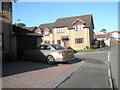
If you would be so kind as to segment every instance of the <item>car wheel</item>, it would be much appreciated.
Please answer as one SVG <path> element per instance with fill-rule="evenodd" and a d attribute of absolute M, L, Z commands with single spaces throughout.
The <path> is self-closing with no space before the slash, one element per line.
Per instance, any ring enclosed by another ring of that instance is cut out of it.
<path fill-rule="evenodd" d="M 24 53 L 22 56 L 22 60 L 25 60 L 23 61 L 27 60 L 27 57 Z"/>
<path fill-rule="evenodd" d="M 50 64 L 50 65 L 55 63 L 55 60 L 53 56 L 49 55 L 48 57 L 47 55 L 47 63 Z"/>

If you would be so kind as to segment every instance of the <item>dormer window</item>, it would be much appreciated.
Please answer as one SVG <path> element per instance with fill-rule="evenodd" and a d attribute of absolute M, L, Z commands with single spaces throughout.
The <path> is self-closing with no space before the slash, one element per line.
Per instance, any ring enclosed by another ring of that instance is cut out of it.
<path fill-rule="evenodd" d="M 77 31 L 83 30 L 84 25 L 74 25 L 73 28 Z"/>
<path fill-rule="evenodd" d="M 45 31 L 44 34 L 45 35 L 49 35 L 49 31 Z"/>

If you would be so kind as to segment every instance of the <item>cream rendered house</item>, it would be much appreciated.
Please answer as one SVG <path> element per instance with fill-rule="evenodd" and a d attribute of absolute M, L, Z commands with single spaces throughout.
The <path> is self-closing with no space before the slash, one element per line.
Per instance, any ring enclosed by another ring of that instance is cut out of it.
<path fill-rule="evenodd" d="M 62 46 L 66 48 L 69 47 L 70 47 L 77 50 L 80 49 L 90 49 L 92 44 L 93 38 L 94 40 L 93 33 L 94 25 L 92 15 L 90 14 L 88 15 L 77 16 L 62 18 L 58 18 L 55 23 L 42 24 L 38 27 L 40 28 L 42 32 L 44 37 L 43 38 L 43 42 L 41 43 L 46 44 L 57 44 Z"/>

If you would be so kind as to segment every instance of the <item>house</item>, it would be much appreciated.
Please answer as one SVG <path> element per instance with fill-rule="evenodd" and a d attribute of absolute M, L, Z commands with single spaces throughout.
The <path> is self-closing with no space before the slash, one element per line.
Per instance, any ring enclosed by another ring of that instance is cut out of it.
<path fill-rule="evenodd" d="M 17 57 L 19 57 L 23 51 L 29 48 L 31 48 L 42 42 L 40 42 L 41 40 L 41 36 L 42 38 L 41 34 L 35 33 L 34 31 L 30 31 L 30 29 L 26 29 L 15 26 L 12 25 L 12 1 L 18 1 L 16 0 L 7 0 L 10 2 L 3 2 L 4 0 L 1 2 L 0 0 L 0 7 L 2 8 L 0 12 L 0 29 L 1 27 L 0 32 L 0 40 L 3 40 L 1 41 L 0 42 L 2 42 L 2 60 L 5 61 L 13 61 L 17 60 Z M 37 28 L 33 29 L 37 32 L 39 32 L 39 28 Z"/>
<path fill-rule="evenodd" d="M 44 43 L 57 44 L 63 46 L 66 48 L 70 47 L 74 49 L 90 49 L 92 44 L 93 38 L 94 40 L 93 33 L 94 26 L 92 14 L 87 14 L 89 15 L 74 16 L 72 17 L 58 18 L 54 23 L 42 24 L 38 27 L 41 29 L 43 35 L 44 35 L 42 44 L 43 43 L 46 44 Z"/>
<path fill-rule="evenodd" d="M 119 40 L 120 42 L 120 31 L 111 31 L 113 32 L 109 32 L 105 35 L 107 35 L 107 39 L 112 38 L 110 39 Z"/>
<path fill-rule="evenodd" d="M 106 40 L 106 33 L 102 32 L 94 32 L 94 39 L 100 40 L 101 41 L 102 40 Z"/>
<path fill-rule="evenodd" d="M 20 59 L 21 58 L 24 51 L 30 49 L 34 47 L 38 44 L 41 44 L 42 39 L 41 41 L 41 39 L 42 35 L 38 33 L 36 33 L 33 31 L 38 29 L 36 27 L 32 27 L 28 28 L 27 26 L 27 28 L 23 28 L 16 26 L 13 25 L 13 28 L 14 36 L 16 36 L 16 42 L 17 44 L 16 48 L 17 54 L 17 58 Z"/>
<path fill-rule="evenodd" d="M 12 36 L 11 32 L 12 34 L 12 0 L 8 0 L 11 2 L 2 2 L 5 0 L 1 1 L 0 2 L 0 8 L 2 8 L 0 12 L 0 21 L 1 25 L 0 23 L 1 27 L 0 32 L 2 34 L 0 34 L 2 38 L 2 60 L 7 60 L 11 58 L 9 57 L 13 57 L 10 59 L 14 59 L 16 55 L 16 52 L 13 52 L 13 51 L 15 47 L 15 45 L 12 41 L 13 39 L 14 41 L 14 36 Z M 14 44 L 14 46 L 12 45 L 13 44 Z"/>
<path fill-rule="evenodd" d="M 34 27 L 26 27 L 24 28 L 35 33 L 42 34 L 40 29 L 36 26 L 32 26 Z"/>
<path fill-rule="evenodd" d="M 114 31 L 106 33 L 106 45 L 110 46 L 113 45 L 118 44 L 120 41 L 120 31 Z"/>

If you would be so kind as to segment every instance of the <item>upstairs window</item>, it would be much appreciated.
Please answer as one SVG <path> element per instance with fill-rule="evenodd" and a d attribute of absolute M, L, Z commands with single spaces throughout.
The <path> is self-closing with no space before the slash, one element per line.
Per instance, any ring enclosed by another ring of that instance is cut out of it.
<path fill-rule="evenodd" d="M 76 31 L 83 30 L 84 25 L 74 25 L 73 27 Z"/>
<path fill-rule="evenodd" d="M 45 31 L 44 34 L 45 35 L 49 35 L 49 31 Z"/>
<path fill-rule="evenodd" d="M 40 30 L 39 32 L 37 32 L 35 33 L 41 34 Z"/>
<path fill-rule="evenodd" d="M 57 28 L 57 32 L 59 33 L 63 33 L 65 28 Z"/>

